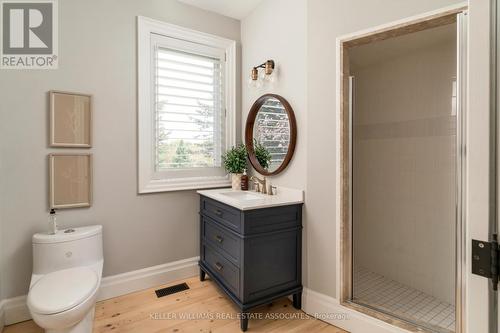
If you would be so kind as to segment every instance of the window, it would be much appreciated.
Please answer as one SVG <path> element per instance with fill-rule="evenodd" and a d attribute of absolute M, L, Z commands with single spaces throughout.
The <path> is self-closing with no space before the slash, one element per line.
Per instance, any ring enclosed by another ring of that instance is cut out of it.
<path fill-rule="evenodd" d="M 230 185 L 229 177 L 222 166 L 221 156 L 228 147 L 234 144 L 235 124 L 234 120 L 235 100 L 235 42 L 230 40 L 144 18 L 138 17 L 138 55 L 139 163 L 139 192 L 144 193 L 203 188 Z"/>

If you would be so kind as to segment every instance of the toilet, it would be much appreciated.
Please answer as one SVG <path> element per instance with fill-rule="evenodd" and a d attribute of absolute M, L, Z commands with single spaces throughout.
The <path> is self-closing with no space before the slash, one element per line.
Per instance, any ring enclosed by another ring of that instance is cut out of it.
<path fill-rule="evenodd" d="M 27 303 L 30 312 L 34 321 L 48 333 L 92 333 L 94 312 L 97 294 L 101 281 L 103 265 L 102 234 L 102 226 L 96 225 L 83 227 L 60 230 L 55 234 L 40 233 L 33 235 L 33 271 Z"/>

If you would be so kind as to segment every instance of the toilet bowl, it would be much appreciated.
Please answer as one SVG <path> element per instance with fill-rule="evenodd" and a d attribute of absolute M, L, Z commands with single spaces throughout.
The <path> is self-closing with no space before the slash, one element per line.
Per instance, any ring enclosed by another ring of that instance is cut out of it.
<path fill-rule="evenodd" d="M 90 226 L 86 227 L 61 230 L 54 235 L 44 234 L 34 234 L 33 239 L 33 271 L 27 303 L 33 320 L 48 333 L 92 333 L 95 303 L 101 280 L 103 263 L 102 248 L 102 226 Z"/>

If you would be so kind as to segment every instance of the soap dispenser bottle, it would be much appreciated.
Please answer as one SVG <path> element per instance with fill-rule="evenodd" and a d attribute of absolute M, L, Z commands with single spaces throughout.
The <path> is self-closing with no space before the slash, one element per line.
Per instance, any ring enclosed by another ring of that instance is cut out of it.
<path fill-rule="evenodd" d="M 241 177 L 241 190 L 245 190 L 244 191 L 248 190 L 248 177 L 246 171 L 246 169 L 244 169 L 243 175 Z"/>
<path fill-rule="evenodd" d="M 48 222 L 49 226 L 49 230 L 48 233 L 52 235 L 55 235 L 57 232 L 57 228 L 56 213 L 54 209 L 51 209 L 49 216 Z"/>

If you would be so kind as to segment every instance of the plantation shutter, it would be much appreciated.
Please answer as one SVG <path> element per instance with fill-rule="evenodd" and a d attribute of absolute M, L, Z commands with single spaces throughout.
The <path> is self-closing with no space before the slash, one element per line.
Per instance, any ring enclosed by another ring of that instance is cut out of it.
<path fill-rule="evenodd" d="M 201 168 L 221 168 L 221 157 L 222 149 L 225 145 L 223 80 L 222 59 L 213 56 L 198 54 L 161 46 L 156 46 L 154 54 L 155 59 L 154 96 L 156 127 L 155 144 L 156 148 L 155 165 L 155 171 L 162 171 Z"/>

